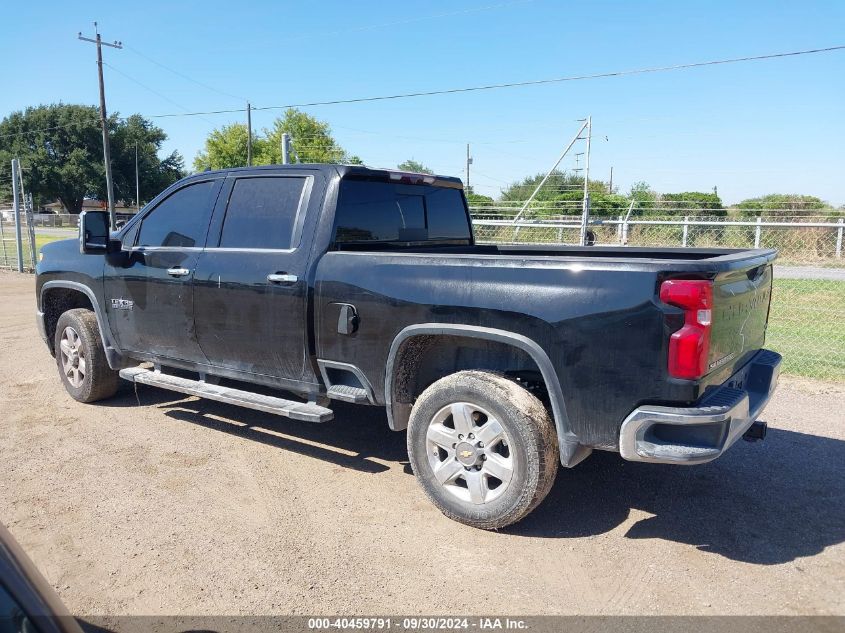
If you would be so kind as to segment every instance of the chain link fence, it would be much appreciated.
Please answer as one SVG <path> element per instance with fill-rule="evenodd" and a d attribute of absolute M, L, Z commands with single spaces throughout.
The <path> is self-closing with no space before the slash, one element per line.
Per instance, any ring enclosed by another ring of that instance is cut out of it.
<path fill-rule="evenodd" d="M 595 245 L 657 247 L 778 248 L 767 345 L 784 355 L 784 372 L 797 375 L 835 381 L 845 381 L 845 256 L 843 238 L 845 231 L 845 215 L 789 215 L 784 210 L 760 210 L 760 216 L 744 217 L 701 214 L 680 216 L 654 215 L 641 211 L 634 216 L 592 218 L 588 227 L 588 240 Z M 496 203 L 471 208 L 476 238 L 481 243 L 517 244 L 579 244 L 582 218 L 575 208 L 537 207 L 514 223 L 523 203 Z"/>
<path fill-rule="evenodd" d="M 41 246 L 52 241 L 78 237 L 79 214 L 34 213 L 23 212 L 19 215 L 21 223 L 22 247 L 21 253 L 23 269 L 29 272 L 33 271 L 37 260 L 37 254 Z M 13 209 L 0 210 L 0 269 L 18 270 L 19 263 Z M 118 225 L 132 218 L 133 214 L 116 213 Z"/>
<path fill-rule="evenodd" d="M 590 241 L 598 245 L 754 248 L 778 248 L 768 339 L 768 345 L 784 355 L 784 372 L 826 380 L 845 381 L 845 256 L 843 240 L 845 217 L 801 215 L 786 215 L 777 209 L 754 217 L 727 217 L 704 214 L 676 216 L 642 214 L 592 219 L 588 227 Z M 497 204 L 471 208 L 476 238 L 481 243 L 519 244 L 578 244 L 582 219 L 575 209 L 533 208 L 531 215 L 513 223 L 522 204 Z M 29 219 L 22 213 L 22 256 L 24 270 L 34 270 L 38 248 L 50 241 L 77 237 L 78 214 L 31 214 Z M 13 212 L 0 210 L 0 267 L 17 270 L 18 261 Z M 35 249 L 28 245 L 31 238 Z"/>
<path fill-rule="evenodd" d="M 20 240 L 18 239 L 14 211 L 0 211 L 0 268 L 30 272 L 34 271 L 36 262 L 37 244 L 37 238 L 30 220 L 31 213 L 19 213 L 20 225 Z M 20 258 L 18 255 L 19 245 L 20 243 Z"/>

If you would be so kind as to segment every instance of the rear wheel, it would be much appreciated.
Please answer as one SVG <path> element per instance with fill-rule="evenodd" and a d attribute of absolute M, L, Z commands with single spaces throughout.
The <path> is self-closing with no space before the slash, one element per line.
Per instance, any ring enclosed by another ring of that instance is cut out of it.
<path fill-rule="evenodd" d="M 117 391 L 120 375 L 109 367 L 103 346 L 95 314 L 91 310 L 81 309 L 74 309 L 61 314 L 57 324 L 55 338 L 56 361 L 62 381 L 67 391 L 75 400 L 87 403 L 110 397 Z"/>
<path fill-rule="evenodd" d="M 483 529 L 501 528 L 521 520 L 543 500 L 551 488 L 558 468 L 557 438 L 553 424 L 545 408 L 537 398 L 515 382 L 496 373 L 481 371 L 462 371 L 437 381 L 424 391 L 414 405 L 408 427 L 408 452 L 413 470 L 426 495 L 447 516 L 460 522 Z"/>

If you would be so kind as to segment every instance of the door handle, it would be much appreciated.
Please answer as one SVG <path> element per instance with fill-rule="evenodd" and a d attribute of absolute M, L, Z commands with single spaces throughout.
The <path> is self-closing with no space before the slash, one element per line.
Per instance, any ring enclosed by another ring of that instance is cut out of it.
<path fill-rule="evenodd" d="M 181 277 L 190 274 L 190 270 L 185 268 L 177 267 L 169 268 L 167 271 L 168 274 L 175 277 Z"/>
<path fill-rule="evenodd" d="M 271 283 L 284 284 L 292 284 L 298 281 L 298 275 L 279 273 L 267 274 L 267 281 Z"/>

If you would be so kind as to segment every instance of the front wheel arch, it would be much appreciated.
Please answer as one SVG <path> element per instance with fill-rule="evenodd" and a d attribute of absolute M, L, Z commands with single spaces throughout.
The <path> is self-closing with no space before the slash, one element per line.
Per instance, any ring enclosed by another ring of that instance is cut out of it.
<path fill-rule="evenodd" d="M 64 280 L 51 280 L 42 285 L 40 296 L 41 317 L 44 321 L 45 332 L 51 353 L 55 356 L 56 352 L 54 342 L 56 324 L 63 313 L 71 309 L 82 308 L 92 311 L 95 315 L 101 341 L 105 352 L 109 367 L 114 370 L 122 368 L 126 365 L 126 360 L 121 354 L 112 340 L 108 322 L 104 313 L 94 292 L 88 285 L 74 281 Z"/>

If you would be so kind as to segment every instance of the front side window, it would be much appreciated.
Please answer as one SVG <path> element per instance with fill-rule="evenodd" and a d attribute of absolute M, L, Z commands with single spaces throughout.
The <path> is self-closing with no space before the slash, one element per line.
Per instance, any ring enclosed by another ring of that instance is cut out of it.
<path fill-rule="evenodd" d="M 469 223 L 462 195 L 459 189 L 421 185 L 412 185 L 378 181 L 347 179 L 341 183 L 335 219 L 335 243 L 387 242 L 406 242 L 454 240 L 466 241 L 470 239 Z"/>
<path fill-rule="evenodd" d="M 229 199 L 220 240 L 220 248 L 234 248 L 287 249 L 291 247 L 296 219 L 306 181 L 305 177 L 250 177 L 236 180 Z"/>
<path fill-rule="evenodd" d="M 200 247 L 204 245 L 212 209 L 215 201 L 214 196 L 217 190 L 218 181 L 205 181 L 192 184 L 178 190 L 161 202 L 142 220 L 137 245 L 152 247 L 162 246 L 169 247 Z"/>

